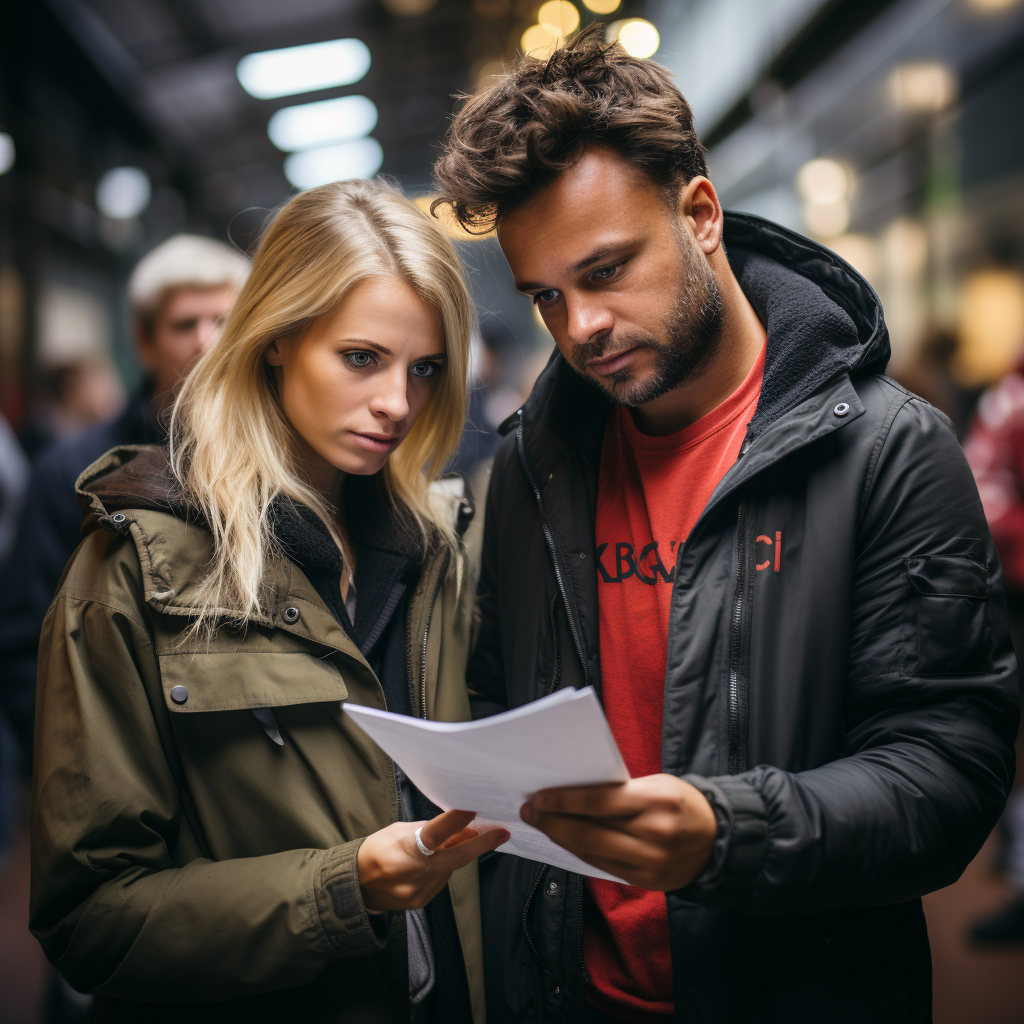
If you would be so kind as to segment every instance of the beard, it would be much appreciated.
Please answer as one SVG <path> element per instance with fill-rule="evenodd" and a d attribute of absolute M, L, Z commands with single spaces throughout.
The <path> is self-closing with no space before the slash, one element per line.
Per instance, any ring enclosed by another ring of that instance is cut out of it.
<path fill-rule="evenodd" d="M 651 333 L 636 330 L 607 334 L 601 338 L 575 345 L 568 360 L 577 373 L 617 404 L 631 408 L 643 405 L 700 375 L 718 352 L 721 341 L 723 314 L 721 295 L 716 280 L 704 254 L 689 234 L 679 229 L 677 236 L 682 273 L 679 290 L 673 308 L 663 320 L 660 333 L 667 341 L 659 341 Z M 653 367 L 638 374 L 630 365 L 598 381 L 587 370 L 586 362 L 635 348 L 651 350 L 656 356 Z"/>

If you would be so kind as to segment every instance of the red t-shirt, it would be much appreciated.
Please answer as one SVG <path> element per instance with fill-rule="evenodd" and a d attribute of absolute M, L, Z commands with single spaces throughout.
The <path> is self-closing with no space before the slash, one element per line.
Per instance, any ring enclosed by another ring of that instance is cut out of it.
<path fill-rule="evenodd" d="M 601 458 L 596 519 L 600 648 L 603 704 L 608 721 L 632 778 L 662 772 L 662 721 L 671 592 L 678 548 L 686 539 L 720 480 L 734 463 L 760 396 L 764 362 L 764 348 L 740 387 L 719 406 L 685 429 L 663 437 L 646 436 L 636 427 L 629 409 L 616 408 L 607 425 Z M 590 878 L 587 885 L 599 912 L 585 929 L 584 950 L 589 983 L 587 997 L 594 1005 L 612 1015 L 637 1024 L 662 1019 L 675 1011 L 665 894 Z"/>

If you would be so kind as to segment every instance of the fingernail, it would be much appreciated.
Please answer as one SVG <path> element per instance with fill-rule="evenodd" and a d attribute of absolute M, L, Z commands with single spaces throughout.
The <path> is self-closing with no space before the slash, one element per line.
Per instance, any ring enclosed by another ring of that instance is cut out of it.
<path fill-rule="evenodd" d="M 507 842 L 511 839 L 511 834 L 505 830 L 500 833 L 500 841 L 495 845 L 500 846 Z"/>

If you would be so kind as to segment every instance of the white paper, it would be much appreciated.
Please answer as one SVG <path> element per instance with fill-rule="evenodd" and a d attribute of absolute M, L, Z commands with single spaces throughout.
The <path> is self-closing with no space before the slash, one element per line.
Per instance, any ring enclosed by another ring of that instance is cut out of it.
<path fill-rule="evenodd" d="M 346 703 L 343 710 L 393 759 L 424 795 L 443 810 L 457 809 L 475 812 L 480 825 L 500 825 L 508 830 L 512 838 L 498 850 L 593 877 L 621 881 L 616 877 L 589 865 L 519 818 L 519 809 L 531 794 L 549 787 L 625 782 L 629 776 L 592 686 L 580 690 L 566 689 L 510 711 L 474 722 L 452 723 L 430 721 Z"/>

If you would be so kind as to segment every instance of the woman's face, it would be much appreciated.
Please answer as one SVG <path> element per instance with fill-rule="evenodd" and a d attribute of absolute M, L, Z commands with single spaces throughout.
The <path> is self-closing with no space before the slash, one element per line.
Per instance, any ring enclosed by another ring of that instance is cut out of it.
<path fill-rule="evenodd" d="M 372 278 L 354 286 L 336 311 L 319 319 L 301 335 L 272 343 L 265 357 L 275 369 L 281 406 L 295 433 L 301 456 L 313 483 L 324 493 L 332 492 L 338 471 L 365 476 L 379 471 L 419 417 L 436 388 L 440 373 L 445 372 L 446 352 L 440 315 L 405 282 L 391 277 Z"/>

